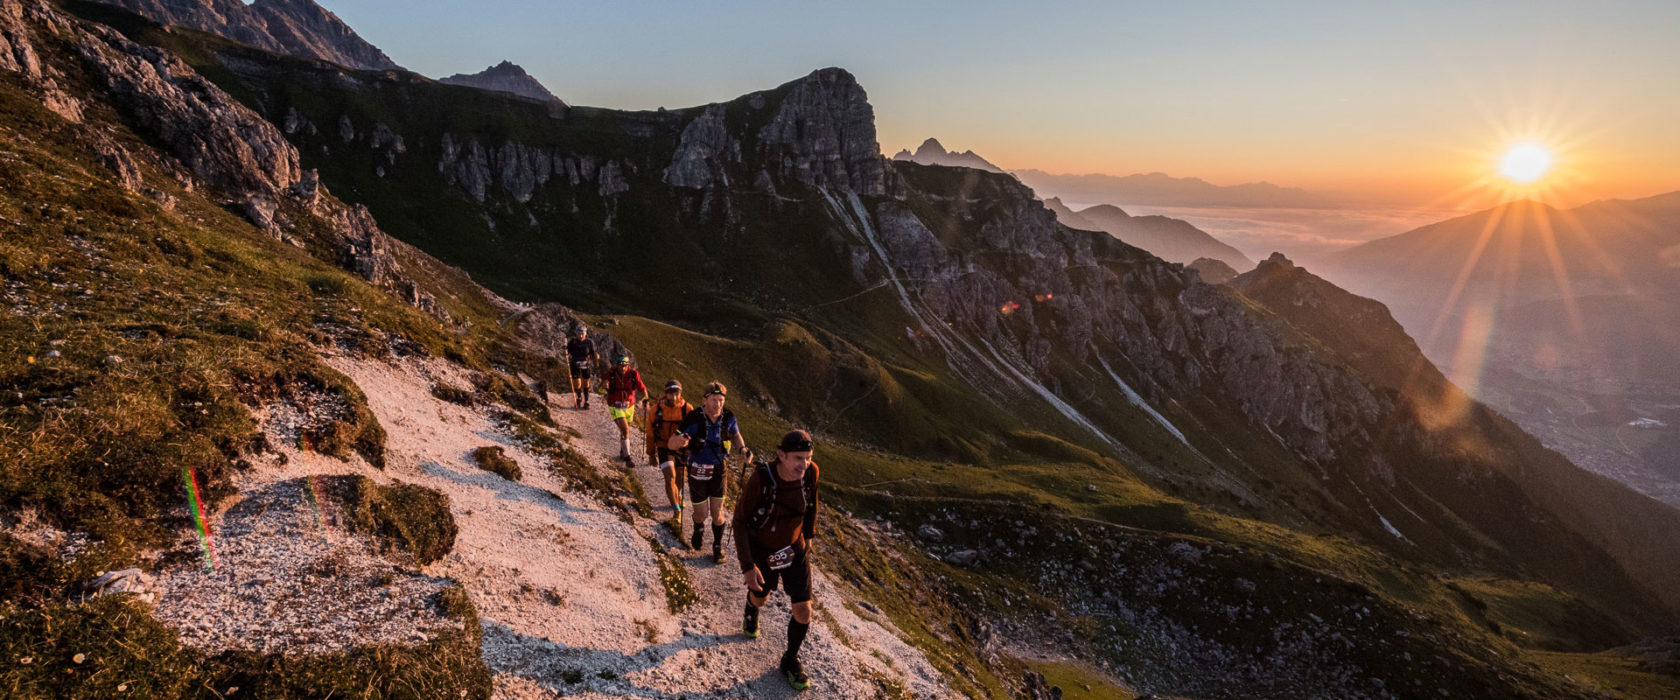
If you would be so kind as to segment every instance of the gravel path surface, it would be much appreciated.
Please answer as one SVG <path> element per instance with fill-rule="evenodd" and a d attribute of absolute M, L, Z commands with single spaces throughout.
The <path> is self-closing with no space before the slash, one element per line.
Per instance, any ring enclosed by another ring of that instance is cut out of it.
<path fill-rule="evenodd" d="M 454 578 L 466 587 L 482 619 L 484 660 L 495 675 L 497 697 L 795 697 L 775 667 L 784 647 L 789 601 L 779 592 L 764 609 L 762 637 L 752 641 L 738 633 L 744 596 L 737 563 L 712 564 L 709 551 L 690 552 L 658 521 L 624 515 L 584 493 L 573 491 L 535 455 L 520 446 L 485 408 L 457 406 L 430 395 L 434 382 L 470 386 L 465 370 L 439 359 L 367 360 L 331 355 L 324 359 L 357 383 L 387 434 L 385 469 L 297 450 L 290 438 L 307 418 L 291 405 L 259 413 L 284 459 L 267 460 L 239 477 L 240 501 L 212 519 L 221 566 L 214 575 L 184 561 L 169 570 L 159 617 L 170 618 L 195 646 L 314 651 L 370 639 L 418 641 L 443 620 L 429 618 L 435 590 Z M 445 492 L 459 529 L 453 552 L 419 572 L 398 568 L 366 539 L 323 527 L 309 497 L 308 476 L 359 473 L 381 483 L 410 482 Z M 857 617 L 818 571 L 816 578 L 817 615 L 801 656 L 814 683 L 808 697 L 877 697 L 893 686 L 919 698 L 950 695 L 939 673 L 885 624 Z M 551 407 L 558 423 L 580 433 L 573 445 L 598 469 L 622 475 L 616 430 L 602 409 L 574 410 L 565 395 Z M 686 569 L 700 600 L 679 616 L 668 612 L 655 546 L 671 551 Z M 471 450 L 497 444 L 523 468 L 524 481 L 512 482 L 475 466 Z M 663 482 L 656 468 L 639 464 L 633 473 L 656 504 L 664 504 Z M 310 618 L 279 623 L 267 612 L 282 608 Z M 669 518 L 670 507 L 660 505 L 656 517 Z"/>

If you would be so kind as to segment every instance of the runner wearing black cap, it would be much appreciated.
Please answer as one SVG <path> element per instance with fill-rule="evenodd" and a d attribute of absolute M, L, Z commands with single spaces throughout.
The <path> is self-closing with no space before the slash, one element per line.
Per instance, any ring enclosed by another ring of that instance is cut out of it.
<path fill-rule="evenodd" d="M 691 412 L 668 442 L 667 447 L 673 450 L 687 448 L 689 497 L 694 509 L 694 528 L 690 543 L 693 549 L 700 549 L 703 539 L 703 527 L 709 517 L 712 523 L 714 561 L 720 565 L 727 560 L 721 542 L 725 527 L 723 523 L 723 499 L 725 494 L 727 453 L 725 442 L 730 440 L 750 460 L 750 453 L 733 414 L 724 408 L 727 390 L 720 382 L 711 382 L 705 390 L 701 410 Z"/>
<path fill-rule="evenodd" d="M 753 639 L 759 635 L 759 612 L 771 592 L 784 582 L 793 606 L 787 632 L 787 648 L 778 667 L 793 688 L 803 691 L 810 683 L 797 657 L 809 629 L 812 609 L 812 587 L 809 549 L 815 530 L 818 507 L 817 493 L 818 467 L 812 458 L 814 447 L 810 434 L 796 429 L 783 436 L 772 462 L 755 464 L 737 503 L 732 524 L 747 595 L 742 632 Z"/>
<path fill-rule="evenodd" d="M 574 395 L 574 407 L 588 408 L 589 402 L 591 371 L 594 365 L 600 361 L 593 340 L 589 339 L 586 327 L 580 324 L 573 329 L 573 338 L 567 343 L 566 350 L 568 354 L 572 388 Z"/>

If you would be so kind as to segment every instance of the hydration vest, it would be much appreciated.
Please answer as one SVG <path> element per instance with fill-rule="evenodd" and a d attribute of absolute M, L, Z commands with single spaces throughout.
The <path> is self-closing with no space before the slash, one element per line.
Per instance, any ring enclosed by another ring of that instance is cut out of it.
<path fill-rule="evenodd" d="M 760 478 L 760 490 L 756 508 L 749 516 L 747 522 L 749 529 L 758 529 L 763 527 L 768 521 L 775 504 L 778 481 L 773 462 L 758 462 L 754 466 Z M 814 460 L 802 479 L 802 494 L 805 507 L 804 513 L 809 513 L 816 505 L 816 464 Z"/>
<path fill-rule="evenodd" d="M 664 446 L 677 431 L 684 417 L 690 412 L 696 409 L 686 401 L 677 406 L 668 405 L 665 401 L 659 400 L 650 413 L 650 435 L 655 441 L 658 446 Z M 668 412 L 675 412 L 675 417 L 668 417 Z"/>

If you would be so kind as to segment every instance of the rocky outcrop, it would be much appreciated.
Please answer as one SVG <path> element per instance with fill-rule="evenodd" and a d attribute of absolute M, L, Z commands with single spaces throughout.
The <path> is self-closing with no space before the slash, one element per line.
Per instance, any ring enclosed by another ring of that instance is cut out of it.
<path fill-rule="evenodd" d="M 1197 271 L 1203 281 L 1212 284 L 1224 284 L 1229 282 L 1237 276 L 1238 272 L 1229 265 L 1218 259 L 1202 257 L 1195 259 L 1186 268 Z"/>
<path fill-rule="evenodd" d="M 564 107 L 565 103 L 553 94 L 535 78 L 531 76 L 520 66 L 505 60 L 476 74 L 456 74 L 439 79 L 439 82 L 500 92 L 511 94 L 544 103 Z"/>
<path fill-rule="evenodd" d="M 62 78 L 40 59 L 39 31 L 68 45 L 105 97 L 142 134 L 157 141 L 199 180 L 238 202 L 269 194 L 295 183 L 299 174 L 297 153 L 273 126 L 202 77 L 174 55 L 162 50 L 136 44 L 108 27 L 77 23 L 39 0 L 8 0 L 0 5 L 0 66 L 17 72 L 42 93 L 44 103 L 73 121 L 81 118 L 80 102 L 57 87 Z M 132 157 L 106 137 L 96 139 L 97 155 L 126 189 L 141 191 L 139 171 Z"/>
<path fill-rule="evenodd" d="M 888 167 L 877 142 L 872 108 L 863 89 L 849 72 L 838 68 L 825 68 L 780 88 L 781 102 L 776 114 L 757 134 L 758 149 L 776 174 L 816 187 L 847 189 L 862 195 L 888 194 Z"/>
<path fill-rule="evenodd" d="M 143 177 L 137 164 L 129 152 L 109 138 L 102 138 L 95 141 L 94 148 L 99 160 L 116 178 L 118 184 L 130 192 L 140 193 L 144 186 Z"/>
<path fill-rule="evenodd" d="M 240 201 L 288 187 L 301 175 L 297 153 L 274 126 L 236 101 L 169 52 L 133 43 L 115 31 L 99 25 L 72 33 L 74 48 L 93 78 L 100 83 L 106 96 L 139 130 L 161 143 L 170 153 L 183 162 L 196 178 Z"/>
<path fill-rule="evenodd" d="M 248 5 L 240 0 L 100 0 L 138 13 L 160 24 L 184 27 L 214 34 L 272 52 L 304 58 L 320 59 L 355 69 L 386 70 L 401 68 L 380 50 L 362 39 L 336 15 L 310 0 L 260 0 Z"/>
<path fill-rule="evenodd" d="M 624 176 L 624 169 L 616 159 L 601 163 L 592 155 L 563 154 L 553 150 L 530 146 L 514 141 L 505 141 L 496 147 L 486 148 L 474 137 L 462 138 L 446 132 L 441 138 L 441 156 L 436 168 L 448 184 L 465 192 L 479 202 L 484 202 L 494 186 L 520 203 L 528 202 L 540 187 L 556 179 L 563 179 L 573 187 L 586 182 L 596 184 L 598 194 L 605 197 L 621 194 L 630 188 Z"/>
<path fill-rule="evenodd" d="M 708 106 L 684 128 L 670 166 L 664 172 L 664 182 L 673 186 L 694 189 L 703 189 L 713 186 L 729 187 L 730 183 L 725 164 L 739 164 L 742 160 L 741 142 L 729 133 L 725 120 L 725 111 L 722 105 L 714 104 Z"/>
<path fill-rule="evenodd" d="M 129 128 L 152 140 L 182 165 L 159 163 L 166 173 L 183 166 L 191 175 L 184 184 L 198 183 L 268 234 L 303 246 L 309 237 L 340 256 L 335 262 L 435 315 L 442 315 L 434 299 L 403 275 L 390 241 L 364 206 L 344 204 L 331 196 L 320 183 L 316 171 L 301 171 L 298 153 L 277 128 L 237 102 L 169 52 L 135 44 L 110 28 L 73 21 L 40 0 L 0 0 L 0 37 L 5 43 L 0 65 L 40 84 L 50 79 L 38 33 L 51 33 L 55 43 L 79 60 L 84 74 L 76 78 L 93 82 Z M 89 125 L 89 139 L 94 155 L 121 187 L 170 205 L 170 196 L 148 185 L 138 159 L 99 125 Z M 367 136 L 371 145 L 392 155 L 406 151 L 402 137 L 377 123 Z M 293 130 L 307 128 L 300 115 L 287 121 Z"/>
<path fill-rule="evenodd" d="M 82 118 L 82 103 L 61 87 L 62 79 L 52 67 L 43 63 L 35 46 L 35 37 L 30 25 L 36 25 L 53 34 L 63 34 L 70 30 L 67 21 L 42 3 L 19 0 L 0 1 L 0 69 L 18 74 L 34 91 L 48 109 L 73 122 L 80 122 Z"/>

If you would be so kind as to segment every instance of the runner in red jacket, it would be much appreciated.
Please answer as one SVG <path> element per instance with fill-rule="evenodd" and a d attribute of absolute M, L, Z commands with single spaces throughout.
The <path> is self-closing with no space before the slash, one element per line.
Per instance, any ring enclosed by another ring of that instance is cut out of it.
<path fill-rule="evenodd" d="M 648 393 L 638 371 L 630 366 L 630 358 L 626 355 L 620 355 L 615 358 L 614 366 L 606 373 L 608 413 L 620 431 L 621 445 L 620 459 L 630 464 L 631 460 L 629 449 L 629 426 L 634 420 L 635 408 L 638 398 L 646 398 Z"/>

